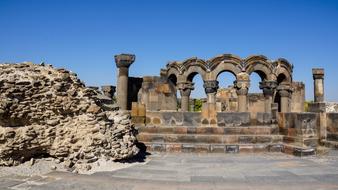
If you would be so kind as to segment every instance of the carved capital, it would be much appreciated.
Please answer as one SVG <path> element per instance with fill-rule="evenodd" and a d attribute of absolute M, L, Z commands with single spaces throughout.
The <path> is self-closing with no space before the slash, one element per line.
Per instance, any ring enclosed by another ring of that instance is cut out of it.
<path fill-rule="evenodd" d="M 212 93 L 216 93 L 219 87 L 219 82 L 216 80 L 212 80 L 208 81 L 204 81 L 204 85 L 203 86 L 205 89 L 205 91 L 207 94 Z"/>
<path fill-rule="evenodd" d="M 287 90 L 279 90 L 278 92 L 281 97 L 289 97 L 290 96 L 290 92 Z"/>
<path fill-rule="evenodd" d="M 313 78 L 314 80 L 317 79 L 324 79 L 324 69 L 322 68 L 316 68 L 312 69 Z"/>
<path fill-rule="evenodd" d="M 194 87 L 194 83 L 190 82 L 181 82 L 177 84 L 177 88 L 180 90 L 181 96 L 190 96 L 191 92 L 192 89 L 193 91 Z"/>
<path fill-rule="evenodd" d="M 291 94 L 293 90 L 292 89 L 290 84 L 282 84 L 277 87 L 278 92 L 281 97 L 291 97 Z"/>
<path fill-rule="evenodd" d="M 123 67 L 125 68 L 129 68 L 129 67 L 135 60 L 135 55 L 131 54 L 121 54 L 113 56 L 115 57 L 116 66 L 119 68 Z"/>
<path fill-rule="evenodd" d="M 238 95 L 246 95 L 248 94 L 248 90 L 250 86 L 250 84 L 249 75 L 247 73 L 243 72 L 241 73 L 240 73 L 236 76 L 237 80 L 235 81 L 234 82 L 234 87 L 235 87 L 237 91 L 236 91 Z"/>
<path fill-rule="evenodd" d="M 249 89 L 250 85 L 249 75 L 247 73 L 243 72 L 242 72 L 238 74 L 237 73 L 236 79 L 238 80 L 234 81 L 234 84 L 235 88 L 240 89 Z"/>
<path fill-rule="evenodd" d="M 236 91 L 237 95 L 247 95 L 248 93 L 248 88 L 238 88 Z"/>
<path fill-rule="evenodd" d="M 277 82 L 275 81 L 262 81 L 264 82 L 260 82 L 259 88 L 263 90 L 264 97 L 265 96 L 272 96 L 274 94 L 275 90 L 277 87 Z"/>

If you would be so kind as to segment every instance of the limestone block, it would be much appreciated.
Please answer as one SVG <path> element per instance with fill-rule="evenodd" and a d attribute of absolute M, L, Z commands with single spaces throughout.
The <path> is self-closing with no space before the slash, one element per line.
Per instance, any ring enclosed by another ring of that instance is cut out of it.
<path fill-rule="evenodd" d="M 138 111 L 139 113 L 138 107 L 139 109 L 138 104 L 137 102 L 132 102 L 131 116 L 134 117 L 134 116 L 138 116 Z"/>

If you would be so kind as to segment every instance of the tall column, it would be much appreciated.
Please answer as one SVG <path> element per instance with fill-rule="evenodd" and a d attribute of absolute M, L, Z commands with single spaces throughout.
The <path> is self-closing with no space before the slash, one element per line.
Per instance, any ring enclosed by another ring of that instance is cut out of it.
<path fill-rule="evenodd" d="M 247 99 L 248 91 L 250 84 L 249 76 L 247 73 L 243 72 L 242 72 L 236 75 L 237 80 L 234 83 L 236 90 L 238 98 L 238 112 L 247 112 L 248 108 L 247 107 Z"/>
<path fill-rule="evenodd" d="M 180 89 L 181 99 L 181 111 L 189 111 L 189 97 L 191 93 L 192 92 L 190 91 L 194 89 L 193 85 L 195 84 L 191 82 L 180 82 L 182 83 L 178 83 L 178 86 L 177 84 L 179 91 Z"/>
<path fill-rule="evenodd" d="M 316 68 L 312 69 L 313 78 L 314 82 L 314 102 L 324 102 L 324 69 L 322 68 Z"/>
<path fill-rule="evenodd" d="M 128 102 L 128 83 L 129 71 L 129 67 L 135 60 L 135 55 L 129 54 L 121 54 L 119 55 L 115 55 L 115 59 L 116 65 L 118 69 L 117 88 L 117 102 L 119 106 L 122 110 L 127 110 Z"/>
<path fill-rule="evenodd" d="M 281 99 L 280 100 L 281 112 L 289 112 L 291 111 L 289 103 L 291 96 L 292 90 L 290 84 L 280 84 L 277 88 L 279 94 Z"/>
<path fill-rule="evenodd" d="M 212 80 L 208 81 L 204 81 L 204 85 L 203 86 L 205 89 L 205 91 L 207 95 L 207 102 L 210 103 L 216 103 L 216 94 L 219 87 L 219 82 L 216 80 Z"/>
<path fill-rule="evenodd" d="M 277 86 L 277 82 L 275 81 L 264 81 L 260 83 L 260 89 L 264 90 L 263 91 L 263 94 L 265 98 L 265 112 L 267 113 L 271 113 L 272 111 L 271 106 L 272 108 L 272 103 L 273 95 Z"/>

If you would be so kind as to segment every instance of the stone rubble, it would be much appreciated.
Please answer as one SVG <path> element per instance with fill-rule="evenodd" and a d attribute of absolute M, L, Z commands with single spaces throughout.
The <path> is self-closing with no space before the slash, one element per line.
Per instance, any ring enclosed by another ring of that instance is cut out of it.
<path fill-rule="evenodd" d="M 56 69 L 49 65 L 43 64 L 39 65 L 28 62 L 14 64 L 0 64 L 0 166 L 13 166 L 38 157 L 51 157 L 56 158 L 59 162 L 63 162 L 68 167 L 72 167 L 85 163 L 91 163 L 96 161 L 101 158 L 108 160 L 120 160 L 130 158 L 137 154 L 139 150 L 136 145 L 136 131 L 130 120 L 130 116 L 128 112 L 118 110 L 117 106 L 108 106 L 100 100 L 101 94 L 97 91 L 93 89 L 85 87 L 84 83 L 79 80 L 76 74 L 64 69 Z"/>

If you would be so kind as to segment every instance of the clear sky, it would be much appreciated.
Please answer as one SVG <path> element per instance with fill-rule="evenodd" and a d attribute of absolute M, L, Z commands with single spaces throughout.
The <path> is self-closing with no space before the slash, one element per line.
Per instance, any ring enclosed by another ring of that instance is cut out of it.
<path fill-rule="evenodd" d="M 204 59 L 208 59 L 223 53 L 231 53 L 244 58 L 253 54 L 263 54 L 270 59 L 285 58 L 294 64 L 294 81 L 304 81 L 306 85 L 306 99 L 313 99 L 313 84 L 311 71 L 313 67 L 325 67 L 325 81 L 326 99 L 330 101 L 338 101 L 338 1 L 285 0 L 281 1 L 267 0 L 247 1 L 177 0 L 164 1 L 156 0 L 133 1 L 123 0 L 119 1 L 87 0 L 0 0 L 0 62 L 14 62 L 31 61 L 37 63 L 44 62 L 69 69 L 77 73 L 81 79 L 88 85 L 116 84 L 116 68 L 112 55 L 122 53 L 131 53 L 136 54 L 136 62 L 130 67 L 130 76 L 159 75 L 160 69 L 165 67 L 166 63 L 173 60 L 182 60 L 194 56 Z M 204 96 L 201 78 L 195 78 L 196 89 L 192 96 Z M 232 75 L 220 75 L 221 87 L 232 83 Z M 253 75 L 251 92 L 258 91 L 258 77 Z"/>

